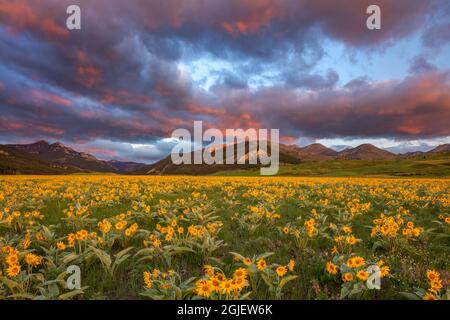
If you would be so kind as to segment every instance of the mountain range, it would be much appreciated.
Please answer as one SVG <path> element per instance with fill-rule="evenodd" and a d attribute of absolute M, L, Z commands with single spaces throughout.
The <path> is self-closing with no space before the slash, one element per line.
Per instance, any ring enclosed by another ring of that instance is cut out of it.
<path fill-rule="evenodd" d="M 18 144 L 0 145 L 0 173 L 7 174 L 61 174 L 91 172 L 118 173 L 129 173 L 140 169 L 146 165 L 142 163 L 100 160 L 90 154 L 77 151 L 58 142 L 51 144 L 45 141 L 40 141 L 30 144 Z"/>
<path fill-rule="evenodd" d="M 363 144 L 354 148 L 348 148 L 339 152 L 320 144 L 315 143 L 304 147 L 300 147 L 296 145 L 279 144 L 279 160 L 281 165 L 286 164 L 298 164 L 304 162 L 308 162 L 334 160 L 363 160 L 367 161 L 386 160 L 421 159 L 434 158 L 444 156 L 450 156 L 450 144 L 442 145 L 428 152 L 424 152 L 411 154 L 396 154 L 379 148 L 370 144 Z M 186 164 L 176 165 L 172 163 L 170 155 L 165 158 L 155 163 L 142 168 L 137 172 L 141 174 L 209 174 L 221 171 L 239 170 L 259 167 L 259 165 L 240 165 L 236 164 L 230 165 L 222 165 L 216 164 L 212 165 L 198 164 Z M 245 146 L 246 153 L 245 158 L 250 158 L 255 155 L 248 154 L 248 146 Z M 233 162 L 237 162 L 236 155 Z M 219 149 L 216 146 L 214 150 Z M 192 153 L 190 158 L 193 159 Z M 225 144 L 222 148 L 226 148 Z M 236 154 L 236 146 L 234 154 Z M 225 156 L 225 149 L 223 153 Z M 224 164 L 226 159 L 224 157 Z"/>
<path fill-rule="evenodd" d="M 0 174 L 62 174 L 99 172 L 104 173 L 127 174 L 211 174 L 219 171 L 244 169 L 261 166 L 247 164 L 238 166 L 236 156 L 232 159 L 233 165 L 209 165 L 203 164 L 183 165 L 176 165 L 172 163 L 170 155 L 156 163 L 150 164 L 112 160 L 108 161 L 101 160 L 90 154 L 77 151 L 58 142 L 51 144 L 45 141 L 40 141 L 30 144 L 14 144 L 0 145 Z M 428 152 L 412 152 L 398 155 L 369 144 L 365 144 L 352 148 L 348 148 L 339 152 L 316 143 L 303 147 L 281 144 L 279 146 L 281 164 L 297 164 L 309 161 L 344 160 L 363 160 L 367 161 L 384 160 L 419 159 L 425 159 L 450 155 L 450 144 L 441 145 Z M 249 158 L 257 155 L 248 153 L 248 141 L 245 147 L 246 152 L 244 156 L 247 163 Z M 227 147 L 223 145 L 207 150 L 213 155 L 220 148 Z M 223 150 L 224 162 L 226 162 L 225 156 L 226 152 Z M 234 144 L 235 154 L 238 146 Z"/>

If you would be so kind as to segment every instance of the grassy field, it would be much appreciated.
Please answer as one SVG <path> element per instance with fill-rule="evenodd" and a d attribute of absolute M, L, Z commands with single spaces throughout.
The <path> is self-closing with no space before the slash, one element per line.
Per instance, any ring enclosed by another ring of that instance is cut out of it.
<path fill-rule="evenodd" d="M 450 272 L 450 179 L 426 179 L 250 177 L 149 177 L 97 176 L 0 176 L 0 299 L 336 299 L 448 299 Z M 81 268 L 81 290 L 68 290 L 66 268 L 74 264 Z M 376 272 L 381 278 L 381 290 L 369 289 L 367 279 L 372 277 L 370 266 L 377 266 Z M 285 174 L 308 169 L 307 164 L 283 169 Z M 335 161 L 333 169 L 337 176 L 347 171 Z M 377 173 L 388 170 L 380 161 L 375 167 Z"/>
<path fill-rule="evenodd" d="M 436 177 L 450 177 L 450 159 L 447 157 L 443 159 L 427 159 L 405 160 L 375 160 L 371 161 L 357 160 L 339 160 L 317 161 L 307 161 L 300 164 L 287 164 L 281 166 L 278 175 L 285 176 L 302 176 L 307 177 L 311 176 L 350 177 L 372 176 L 385 177 L 410 177 L 414 178 L 419 177 L 431 178 Z M 244 170 L 238 171 L 220 172 L 214 175 L 221 176 L 257 176 L 261 174 L 258 168 L 253 170 Z"/>

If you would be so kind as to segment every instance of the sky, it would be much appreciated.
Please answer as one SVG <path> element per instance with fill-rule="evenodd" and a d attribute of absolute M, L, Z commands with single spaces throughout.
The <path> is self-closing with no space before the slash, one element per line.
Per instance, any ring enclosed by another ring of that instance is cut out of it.
<path fill-rule="evenodd" d="M 59 141 L 78 150 L 88 152 L 102 159 L 130 160 L 150 163 L 167 155 L 175 143 L 170 134 L 177 128 L 192 129 L 194 121 L 203 121 L 204 128 L 233 129 L 263 128 L 280 130 L 282 142 L 302 146 L 316 142 L 338 149 L 365 143 L 371 143 L 394 152 L 425 151 L 450 140 L 450 2 L 438 0 L 294 0 L 39 0 L 0 0 L 0 143 L 30 143 L 38 140 Z M 366 8 L 373 3 L 381 7 L 381 30 L 368 30 Z M 75 3 L 81 8 L 81 30 L 68 30 L 66 8 Z"/>

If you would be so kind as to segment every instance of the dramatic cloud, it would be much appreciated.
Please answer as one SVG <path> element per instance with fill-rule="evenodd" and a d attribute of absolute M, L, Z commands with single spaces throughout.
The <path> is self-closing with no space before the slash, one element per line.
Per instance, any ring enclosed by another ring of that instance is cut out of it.
<path fill-rule="evenodd" d="M 376 137 L 409 139 L 438 137 L 450 135 L 450 128 L 447 123 L 450 118 L 450 73 L 430 72 L 422 75 L 408 78 L 402 81 L 391 81 L 369 84 L 362 83 L 358 86 L 354 86 L 338 89 L 330 89 L 307 93 L 283 88 L 273 88 L 262 90 L 252 94 L 243 91 L 235 94 L 231 98 L 225 97 L 223 103 L 236 113 L 250 112 L 255 122 L 260 122 L 264 126 L 281 129 L 284 134 L 289 135 L 316 138 L 353 137 Z"/>
<path fill-rule="evenodd" d="M 423 73 L 432 71 L 436 70 L 436 66 L 432 65 L 427 59 L 427 58 L 422 55 L 420 55 L 415 57 L 411 64 L 409 71 L 414 74 L 415 73 Z"/>
<path fill-rule="evenodd" d="M 446 1 L 433 1 L 432 4 L 432 9 L 429 19 L 433 22 L 426 26 L 426 30 L 422 37 L 424 42 L 428 47 L 435 48 L 440 48 L 450 43 L 450 24 L 449 20 L 450 12 L 450 2 Z"/>
<path fill-rule="evenodd" d="M 434 52 L 444 52 L 448 39 L 448 16 L 450 6 L 439 1 L 405 0 L 345 0 L 337 3 L 323 0 L 240 0 L 218 1 L 186 0 L 144 1 L 100 0 L 0 0 L 0 140 L 8 142 L 31 141 L 39 139 L 60 140 L 105 158 L 155 160 L 169 149 L 158 144 L 177 127 L 191 128 L 194 120 L 203 120 L 206 127 L 233 128 L 263 127 L 280 128 L 285 140 L 330 138 L 335 137 L 392 137 L 400 139 L 430 138 L 450 135 L 445 123 L 449 115 L 449 90 L 448 67 L 433 61 Z M 350 55 L 369 60 L 374 56 L 392 55 L 389 50 L 402 40 L 407 45 L 420 38 L 422 47 L 414 49 L 414 59 L 409 62 L 409 78 L 391 76 L 375 81 L 337 52 L 338 45 Z M 75 3 L 82 7 L 82 30 L 68 31 L 65 27 L 66 7 Z M 366 29 L 366 7 L 377 3 L 382 9 L 382 29 L 374 31 Z"/>

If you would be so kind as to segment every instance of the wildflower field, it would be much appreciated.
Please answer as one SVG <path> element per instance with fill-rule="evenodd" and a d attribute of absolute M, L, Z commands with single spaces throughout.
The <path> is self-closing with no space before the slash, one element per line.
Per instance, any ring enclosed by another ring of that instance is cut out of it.
<path fill-rule="evenodd" d="M 450 180 L 438 179 L 296 178 L 270 177 L 179 177 L 81 176 L 0 176 L 0 299 L 448 299 L 450 274 Z M 67 287 L 67 268 L 73 264 L 81 269 L 81 289 L 71 290 Z M 369 289 L 368 282 L 376 265 L 382 282 L 379 289 Z"/>

